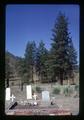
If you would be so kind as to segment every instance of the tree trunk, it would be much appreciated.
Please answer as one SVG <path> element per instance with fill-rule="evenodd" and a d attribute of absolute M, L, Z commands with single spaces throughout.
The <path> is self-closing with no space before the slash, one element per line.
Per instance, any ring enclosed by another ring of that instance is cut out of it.
<path fill-rule="evenodd" d="M 67 81 L 67 85 L 70 85 L 69 81 L 70 81 L 68 77 Z"/>
<path fill-rule="evenodd" d="M 9 87 L 9 78 L 7 78 L 7 87 Z"/>
<path fill-rule="evenodd" d="M 60 82 L 60 84 L 63 85 L 63 79 L 61 77 Z"/>
<path fill-rule="evenodd" d="M 19 88 L 20 90 L 21 81 L 20 79 L 19 84 Z"/>
<path fill-rule="evenodd" d="M 41 82 L 41 76 L 40 71 L 38 74 L 39 82 Z"/>
<path fill-rule="evenodd" d="M 74 84 L 74 77 L 72 77 L 72 84 Z"/>
<path fill-rule="evenodd" d="M 21 84 L 21 91 L 23 91 L 23 81 Z"/>
<path fill-rule="evenodd" d="M 32 83 L 34 83 L 33 76 L 33 65 L 32 68 Z"/>
<path fill-rule="evenodd" d="M 60 84 L 63 85 L 63 74 L 64 73 L 60 72 Z"/>

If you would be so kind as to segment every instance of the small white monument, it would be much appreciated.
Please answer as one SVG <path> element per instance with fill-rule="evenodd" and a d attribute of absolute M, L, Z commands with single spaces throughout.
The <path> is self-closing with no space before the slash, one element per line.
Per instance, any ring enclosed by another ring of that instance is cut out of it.
<path fill-rule="evenodd" d="M 12 101 L 13 102 L 15 98 L 15 97 L 12 93 L 12 96 L 10 97 Z"/>
<path fill-rule="evenodd" d="M 33 97 L 35 101 L 37 99 L 37 95 L 34 93 Z"/>
<path fill-rule="evenodd" d="M 42 100 L 45 101 L 49 101 L 50 100 L 49 91 L 42 91 Z"/>
<path fill-rule="evenodd" d="M 10 94 L 10 88 L 6 88 L 6 100 L 9 101 L 10 100 L 10 96 L 11 92 Z"/>
<path fill-rule="evenodd" d="M 32 92 L 31 85 L 27 85 L 26 88 L 27 95 L 27 99 L 32 99 Z"/>

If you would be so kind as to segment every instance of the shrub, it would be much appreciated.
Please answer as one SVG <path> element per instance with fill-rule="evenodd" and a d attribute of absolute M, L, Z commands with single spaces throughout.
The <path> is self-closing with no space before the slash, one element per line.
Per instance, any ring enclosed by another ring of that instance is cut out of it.
<path fill-rule="evenodd" d="M 70 96 L 73 92 L 73 89 L 72 88 L 68 88 L 68 93 Z"/>
<path fill-rule="evenodd" d="M 53 94 L 59 94 L 60 92 L 60 88 L 54 88 L 53 90 Z"/>
<path fill-rule="evenodd" d="M 71 86 L 64 88 L 64 92 L 65 96 L 70 96 L 73 92 L 73 90 L 69 87 Z"/>
<path fill-rule="evenodd" d="M 36 90 L 38 93 L 42 93 L 40 92 L 42 91 L 40 87 L 36 86 Z"/>
<path fill-rule="evenodd" d="M 35 90 L 33 88 L 32 90 L 32 94 L 34 94 Z"/>
<path fill-rule="evenodd" d="M 64 93 L 66 97 L 68 94 L 68 87 L 66 87 L 65 89 L 64 87 Z"/>
<path fill-rule="evenodd" d="M 75 90 L 78 91 L 79 91 L 79 85 L 75 85 Z"/>

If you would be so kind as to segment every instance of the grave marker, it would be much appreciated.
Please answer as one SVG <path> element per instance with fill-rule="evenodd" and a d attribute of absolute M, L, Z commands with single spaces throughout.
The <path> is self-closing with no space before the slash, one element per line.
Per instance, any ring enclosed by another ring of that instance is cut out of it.
<path fill-rule="evenodd" d="M 6 88 L 6 99 L 7 101 L 10 100 L 10 88 Z"/>
<path fill-rule="evenodd" d="M 35 101 L 37 99 L 37 95 L 34 93 L 33 97 Z"/>
<path fill-rule="evenodd" d="M 27 95 L 27 99 L 32 99 L 32 92 L 31 85 L 27 85 L 26 88 Z"/>
<path fill-rule="evenodd" d="M 49 91 L 42 91 L 42 100 L 45 101 L 49 101 L 50 100 Z"/>
<path fill-rule="evenodd" d="M 12 101 L 13 102 L 15 98 L 15 97 L 12 93 L 12 96 L 10 97 Z"/>

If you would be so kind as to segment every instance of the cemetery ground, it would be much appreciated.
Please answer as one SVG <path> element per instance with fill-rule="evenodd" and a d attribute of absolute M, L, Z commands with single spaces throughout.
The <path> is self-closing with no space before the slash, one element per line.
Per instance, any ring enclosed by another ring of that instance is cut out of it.
<path fill-rule="evenodd" d="M 35 100 L 33 98 L 29 100 L 27 99 L 26 86 L 25 84 L 23 87 L 23 91 L 21 91 L 20 86 L 11 86 L 10 88 L 11 92 L 11 96 L 12 94 L 16 97 L 15 98 L 13 102 L 11 99 L 9 101 L 5 101 L 5 113 L 8 115 L 70 115 L 70 114 L 74 115 L 78 115 L 79 113 L 79 85 L 63 85 L 63 86 L 55 84 L 42 84 L 39 83 L 35 84 L 31 84 L 32 90 L 32 92 L 36 93 L 37 97 L 37 99 Z M 49 95 L 50 99 L 49 101 L 43 101 L 42 95 L 42 91 L 49 91 Z M 32 105 L 35 101 L 38 103 L 38 105 Z M 16 107 L 12 106 L 16 101 L 17 103 Z M 53 101 L 53 104 L 51 104 L 51 101 Z M 31 104 L 30 106 L 29 103 L 31 103 Z M 68 93 L 67 91 L 68 89 Z"/>

